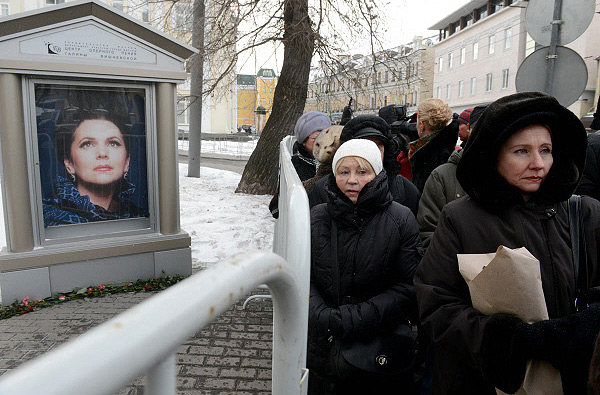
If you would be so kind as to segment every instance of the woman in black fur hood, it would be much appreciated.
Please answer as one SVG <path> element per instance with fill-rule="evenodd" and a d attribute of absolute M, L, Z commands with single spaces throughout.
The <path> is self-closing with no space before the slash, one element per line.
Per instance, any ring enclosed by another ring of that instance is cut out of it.
<path fill-rule="evenodd" d="M 598 254 L 600 250 L 600 202 L 587 197 L 580 199 L 587 245 L 587 264 L 581 267 L 579 279 L 575 274 L 572 254 L 567 200 L 575 190 L 584 166 L 586 147 L 586 132 L 578 118 L 549 95 L 537 92 L 523 92 L 504 97 L 489 105 L 474 127 L 457 170 L 457 178 L 469 196 L 453 201 L 444 207 L 435 234 L 415 276 L 415 282 L 421 322 L 435 343 L 433 393 L 495 394 L 494 386 L 507 393 L 516 392 L 524 380 L 526 360 L 533 359 L 547 361 L 560 370 L 564 394 L 582 394 L 586 392 L 586 381 L 594 340 L 600 329 L 600 304 L 591 303 L 588 308 L 578 312 L 574 306 L 576 297 L 583 297 L 577 288 L 594 290 L 600 283 L 598 272 Z M 524 247 L 540 262 L 541 282 L 549 319 L 529 325 L 513 315 L 503 314 L 484 315 L 473 307 L 468 287 L 458 269 L 457 254 L 494 253 L 500 245 L 513 249 Z"/>

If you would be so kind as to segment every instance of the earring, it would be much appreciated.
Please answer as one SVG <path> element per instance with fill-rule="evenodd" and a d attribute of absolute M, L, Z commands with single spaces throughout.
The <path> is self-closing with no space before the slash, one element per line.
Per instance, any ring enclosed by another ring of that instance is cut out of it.
<path fill-rule="evenodd" d="M 127 170 L 123 175 L 123 179 L 126 180 L 127 180 L 128 174 Z"/>
<path fill-rule="evenodd" d="M 70 172 L 71 179 L 72 177 L 72 182 L 74 183 L 76 182 L 76 178 L 75 174 L 71 174 Z"/>

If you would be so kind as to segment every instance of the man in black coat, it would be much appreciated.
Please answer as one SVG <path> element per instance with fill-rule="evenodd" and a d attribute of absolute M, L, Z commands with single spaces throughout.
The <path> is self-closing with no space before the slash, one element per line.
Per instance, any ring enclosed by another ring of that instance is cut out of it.
<path fill-rule="evenodd" d="M 579 184 L 575 192 L 577 194 L 590 196 L 600 201 L 600 132 L 596 132 L 588 135 L 588 145 L 586 155 L 586 164 Z"/>
<path fill-rule="evenodd" d="M 402 176 L 398 174 L 399 170 L 399 164 L 396 160 L 399 150 L 399 144 L 397 138 L 392 134 L 390 125 L 383 119 L 375 115 L 360 115 L 353 118 L 345 125 L 340 137 L 340 144 L 355 138 L 368 139 L 375 142 L 382 153 L 383 162 L 383 166 L 388 176 L 388 186 L 393 200 L 409 208 L 416 217 L 420 193 L 412 183 Z M 325 191 L 326 177 L 315 183 L 309 194 L 309 204 L 311 208 L 319 204 L 327 201 L 327 195 Z"/>

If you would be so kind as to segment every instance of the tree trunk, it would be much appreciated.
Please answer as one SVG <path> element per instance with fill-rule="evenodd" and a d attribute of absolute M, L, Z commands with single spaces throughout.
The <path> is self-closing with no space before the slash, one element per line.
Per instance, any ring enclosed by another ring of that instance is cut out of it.
<path fill-rule="evenodd" d="M 306 100 L 311 61 L 313 53 L 315 37 L 308 14 L 308 0 L 285 0 L 284 7 L 284 57 L 281 73 L 275 90 L 272 111 L 255 149 L 249 159 L 236 192 L 255 194 L 275 194 L 278 183 L 278 171 L 279 143 L 285 136 L 293 133 L 295 123 L 303 112 Z"/>
<path fill-rule="evenodd" d="M 189 140 L 188 155 L 188 177 L 200 177 L 201 136 L 202 120 L 202 108 L 203 102 L 202 98 L 203 82 L 204 52 L 204 29 L 205 11 L 204 0 L 194 0 L 192 45 L 200 51 L 191 60 L 191 75 L 190 98 L 189 115 L 190 113 L 188 140 Z"/>

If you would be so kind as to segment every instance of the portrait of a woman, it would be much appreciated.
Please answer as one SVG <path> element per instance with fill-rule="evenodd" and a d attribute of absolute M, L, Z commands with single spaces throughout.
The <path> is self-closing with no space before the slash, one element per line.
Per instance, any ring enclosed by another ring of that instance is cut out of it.
<path fill-rule="evenodd" d="M 128 179 L 130 159 L 130 145 L 125 125 L 115 119 L 98 116 L 81 120 L 75 127 L 63 126 L 55 130 L 55 144 L 57 160 L 64 165 L 66 178 L 58 175 L 54 181 L 53 196 L 43 198 L 44 227 L 66 224 L 74 224 L 126 218 L 144 217 L 149 215 L 130 199 L 136 188 Z"/>

